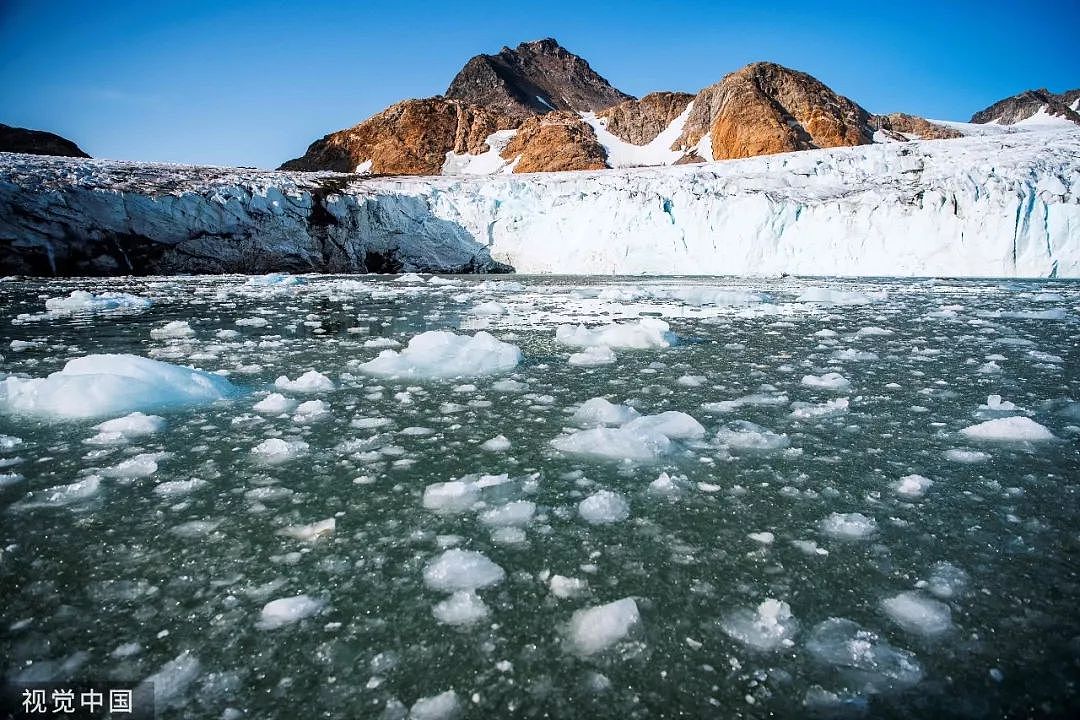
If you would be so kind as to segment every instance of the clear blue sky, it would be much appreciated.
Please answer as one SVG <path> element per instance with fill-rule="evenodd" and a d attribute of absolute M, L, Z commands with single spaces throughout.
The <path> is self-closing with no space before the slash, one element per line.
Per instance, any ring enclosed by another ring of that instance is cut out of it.
<path fill-rule="evenodd" d="M 0 122 L 53 131 L 72 139 L 96 157 L 272 167 L 303 152 L 311 140 L 360 121 L 402 98 L 439 95 L 469 56 L 549 35 L 586 59 L 615 86 L 636 96 L 660 89 L 695 91 L 750 61 L 770 60 L 810 73 L 873 112 L 906 111 L 934 118 L 962 119 L 998 99 L 1035 86 L 1058 91 L 1080 86 L 1077 34 L 1080 23 L 1080 0 L 1005 2 L 989 0 L 934 3 L 856 2 L 697 2 L 545 0 L 541 2 L 300 2 L 215 1 L 0 0 Z"/>

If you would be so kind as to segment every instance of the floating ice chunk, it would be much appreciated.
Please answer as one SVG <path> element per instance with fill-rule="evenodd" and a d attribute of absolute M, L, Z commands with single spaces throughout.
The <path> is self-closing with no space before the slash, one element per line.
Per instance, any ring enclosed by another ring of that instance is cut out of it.
<path fill-rule="evenodd" d="M 873 336 L 890 336 L 895 333 L 891 330 L 875 326 L 868 326 L 859 329 L 856 333 L 856 336 L 860 337 Z"/>
<path fill-rule="evenodd" d="M 640 617 L 634 598 L 627 597 L 607 604 L 576 611 L 570 619 L 567 638 L 572 651 L 582 655 L 591 655 L 610 647 L 627 636 L 633 627 L 639 623 Z"/>
<path fill-rule="evenodd" d="M 169 453 L 140 453 L 117 464 L 103 471 L 103 476 L 110 477 L 132 479 L 150 476 L 158 470 L 158 462 L 167 457 Z"/>
<path fill-rule="evenodd" d="M 490 452 L 504 452 L 510 449 L 511 443 L 508 438 L 500 434 L 488 440 L 481 444 L 481 449 Z"/>
<path fill-rule="evenodd" d="M 857 361 L 857 362 L 878 360 L 879 356 L 874 352 L 852 349 L 844 349 L 833 352 L 831 356 L 833 360 L 846 361 Z"/>
<path fill-rule="evenodd" d="M 685 387 L 699 387 L 705 384 L 707 377 L 700 375 L 683 375 L 676 379 L 676 383 Z"/>
<path fill-rule="evenodd" d="M 926 590 L 937 597 L 943 599 L 948 599 L 961 596 L 968 585 L 968 575 L 964 570 L 948 562 L 937 562 L 932 568 L 931 574 L 926 583 Z"/>
<path fill-rule="evenodd" d="M 820 522 L 821 531 L 831 537 L 844 540 L 864 540 L 875 534 L 877 530 L 877 524 L 875 520 L 860 513 L 833 513 Z"/>
<path fill-rule="evenodd" d="M 254 327 L 259 328 L 269 326 L 269 322 L 266 318 L 258 316 L 238 319 L 234 323 L 239 326 Z"/>
<path fill-rule="evenodd" d="M 100 423 L 94 428 L 104 433 L 116 433 L 126 438 L 132 438 L 146 436 L 161 431 L 165 426 L 165 419 L 156 415 L 149 415 L 139 412 L 134 412 L 127 415 Z"/>
<path fill-rule="evenodd" d="M 254 404 L 253 409 L 257 412 L 270 415 L 279 415 L 288 412 L 296 405 L 296 401 L 290 399 L 279 393 L 271 393 L 262 400 Z"/>
<path fill-rule="evenodd" d="M 262 609 L 256 627 L 265 630 L 276 629 L 302 620 L 317 614 L 323 610 L 327 604 L 326 600 L 303 594 L 296 596 L 276 599 L 266 604 Z"/>
<path fill-rule="evenodd" d="M 979 406 L 978 410 L 997 412 L 1012 412 L 1018 409 L 1016 405 L 1009 401 L 1004 401 L 1000 395 L 992 394 L 987 397 L 986 404 Z"/>
<path fill-rule="evenodd" d="M 793 409 L 790 416 L 799 419 L 809 419 L 827 416 L 847 412 L 849 408 L 849 398 L 839 398 L 837 399 L 829 400 L 821 404 L 793 403 Z"/>
<path fill-rule="evenodd" d="M 15 436 L 0 434 L 0 451 L 5 451 L 10 450 L 21 444 L 24 441 L 20 438 Z"/>
<path fill-rule="evenodd" d="M 803 289 L 795 300 L 801 302 L 836 305 L 857 305 L 870 303 L 884 298 L 884 293 L 869 295 L 853 291 L 844 291 L 821 287 L 808 287 Z"/>
<path fill-rule="evenodd" d="M 471 509 L 479 499 L 479 489 L 475 482 L 465 479 L 427 485 L 423 495 L 422 504 L 424 508 L 441 515 L 451 515 L 463 513 Z"/>
<path fill-rule="evenodd" d="M 490 535 L 492 542 L 497 545 L 516 545 L 524 543 L 528 540 L 525 532 L 522 528 L 511 526 L 500 526 L 493 529 Z"/>
<path fill-rule="evenodd" d="M 512 379 L 503 379 L 493 383 L 491 387 L 492 390 L 498 392 L 520 392 L 525 391 L 528 387 L 526 384 Z"/>
<path fill-rule="evenodd" d="M 229 381 L 219 376 L 193 369 L 133 355 L 115 354 L 86 355 L 69 361 L 63 369 L 44 378 L 18 378 L 9 376 L 0 382 L 0 412 L 60 419 L 77 419 L 119 415 L 125 413 L 208 403 L 235 395 L 239 391 Z"/>
<path fill-rule="evenodd" d="M 697 439 L 704 435 L 705 429 L 690 416 L 680 412 L 669 411 L 655 416 L 641 416 L 617 428 L 595 428 L 579 431 L 558 437 L 551 441 L 552 447 L 561 452 L 589 457 L 636 462 L 650 462 L 674 450 L 673 439 Z"/>
<path fill-rule="evenodd" d="M 336 527 L 336 518 L 328 518 L 314 523 L 303 525 L 292 525 L 279 529 L 278 534 L 302 541 L 307 542 L 311 542 L 326 538 L 334 534 Z"/>
<path fill-rule="evenodd" d="M 260 461 L 273 465 L 286 462 L 307 453 L 309 447 L 308 443 L 298 440 L 287 441 L 280 438 L 269 438 L 255 446 L 251 451 Z"/>
<path fill-rule="evenodd" d="M 284 374 L 275 380 L 275 386 L 281 389 L 292 392 L 313 394 L 332 391 L 334 387 L 333 382 L 319 371 L 309 370 L 293 380 Z"/>
<path fill-rule="evenodd" d="M 435 696 L 422 698 L 415 702 L 409 712 L 409 720 L 454 720 L 462 711 L 461 704 L 456 694 L 451 690 Z"/>
<path fill-rule="evenodd" d="M 911 498 L 918 498 L 923 496 L 927 490 L 934 482 L 930 479 L 920 475 L 912 474 L 903 477 L 893 485 L 893 489 L 896 494 Z"/>
<path fill-rule="evenodd" d="M 666 472 L 661 472 L 659 476 L 648 485 L 649 492 L 659 495 L 673 496 L 680 494 L 683 490 L 683 483 L 673 478 Z"/>
<path fill-rule="evenodd" d="M 717 432 L 716 441 L 720 444 L 736 452 L 767 452 L 786 448 L 789 444 L 789 437 L 785 434 L 777 434 L 764 427 L 745 421 L 735 421 L 728 424 Z"/>
<path fill-rule="evenodd" d="M 703 438 L 706 432 L 704 427 L 696 420 L 688 414 L 677 411 L 667 411 L 654 415 L 648 415 L 637 417 L 622 427 L 627 431 L 651 435 L 658 434 L 673 440 L 693 440 Z"/>
<path fill-rule="evenodd" d="M 531 522 L 536 510 L 536 504 L 530 501 L 514 501 L 495 507 L 480 514 L 479 519 L 482 524 L 490 526 L 523 526 Z"/>
<path fill-rule="evenodd" d="M 330 406 L 325 402 L 321 400 L 311 400 L 299 404 L 296 408 L 292 420 L 299 424 L 309 424 L 325 418 L 330 415 Z"/>
<path fill-rule="evenodd" d="M 224 521 L 218 520 L 192 520 L 177 525 L 171 528 L 170 532 L 173 534 L 183 538 L 195 538 L 202 537 L 214 531 Z"/>
<path fill-rule="evenodd" d="M 766 599 L 754 609 L 744 608 L 733 611 L 724 616 L 720 623 L 722 630 L 736 640 L 755 649 L 768 652 L 783 647 L 790 647 L 794 645 L 793 637 L 798 632 L 798 623 L 792 614 L 788 603 L 772 599 Z"/>
<path fill-rule="evenodd" d="M 622 425 L 638 417 L 638 411 L 631 407 L 612 403 L 601 397 L 596 397 L 584 402 L 573 415 L 574 421 L 579 425 L 586 427 L 613 425 Z"/>
<path fill-rule="evenodd" d="M 587 328 L 583 325 L 560 325 L 556 331 L 556 342 L 567 346 L 584 348 L 602 346 L 613 348 L 643 349 L 669 347 L 677 342 L 676 336 L 670 332 L 670 326 L 665 321 L 654 318 L 644 318 L 632 323 L 615 323 L 593 329 Z"/>
<path fill-rule="evenodd" d="M 947 459 L 954 462 L 969 463 L 977 463 L 986 461 L 991 457 L 989 454 L 981 451 L 954 448 L 945 451 L 944 456 Z"/>
<path fill-rule="evenodd" d="M 490 612 L 485 603 L 474 593 L 470 591 L 456 591 L 448 598 L 436 604 L 433 608 L 433 613 L 437 620 L 442 623 L 455 626 L 465 626 L 474 624 L 488 617 Z"/>
<path fill-rule="evenodd" d="M 853 621 L 834 617 L 819 623 L 812 631 L 806 647 L 810 654 L 820 661 L 838 667 L 851 677 L 863 691 L 872 693 L 901 689 L 915 685 L 923 678 L 922 668 L 915 655 L 905 650 L 894 648 L 876 634 L 863 629 Z"/>
<path fill-rule="evenodd" d="M 774 533 L 767 531 L 763 531 L 761 532 L 756 532 L 748 533 L 747 537 L 750 539 L 763 545 L 770 545 L 775 541 L 775 537 Z"/>
<path fill-rule="evenodd" d="M 595 367 L 613 364 L 618 358 L 611 348 L 605 345 L 586 347 L 582 352 L 570 354 L 568 361 L 570 365 L 582 367 Z"/>
<path fill-rule="evenodd" d="M 804 375 L 801 380 L 802 385 L 810 387 L 825 389 L 842 391 L 847 390 L 851 387 L 851 382 L 839 373 L 834 372 L 830 372 L 819 376 L 813 375 Z"/>
<path fill-rule="evenodd" d="M 601 490 L 586 498 L 579 503 L 578 510 L 580 516 L 587 522 L 591 524 L 605 524 L 623 521 L 629 516 L 630 510 L 628 503 L 623 495 L 607 490 Z"/>
<path fill-rule="evenodd" d="M 805 554 L 811 556 L 827 556 L 830 552 L 827 550 L 819 547 L 815 541 L 801 540 L 792 540 L 791 543 L 796 549 Z"/>
<path fill-rule="evenodd" d="M 881 606 L 883 611 L 895 622 L 906 631 L 925 636 L 934 636 L 945 632 L 952 628 L 951 613 L 949 606 L 941 602 L 927 598 L 917 592 L 910 591 L 901 593 L 882 601 Z"/>
<path fill-rule="evenodd" d="M 425 283 L 426 281 L 423 277 L 415 273 L 410 272 L 401 275 L 394 280 L 395 282 L 404 283 Z"/>
<path fill-rule="evenodd" d="M 155 339 L 184 339 L 194 337 L 195 333 L 187 321 L 171 321 L 159 328 L 155 328 L 150 331 L 151 337 Z"/>
<path fill-rule="evenodd" d="M 701 405 L 703 411 L 715 413 L 727 413 L 732 412 L 744 406 L 774 406 L 787 404 L 789 400 L 788 396 L 783 393 L 774 394 L 756 393 L 732 400 L 716 402 L 708 402 Z"/>
<path fill-rule="evenodd" d="M 86 291 L 77 290 L 71 292 L 69 296 L 46 299 L 45 305 L 46 310 L 56 314 L 79 313 L 100 313 L 118 311 L 134 312 L 144 310 L 150 307 L 152 303 L 149 299 L 125 293 L 104 293 L 96 295 Z"/>
<path fill-rule="evenodd" d="M 53 486 L 46 489 L 28 492 L 24 499 L 13 505 L 13 509 L 28 509 L 40 507 L 62 507 L 82 502 L 92 498 L 97 495 L 100 489 L 101 477 L 92 475 L 71 484 Z"/>
<path fill-rule="evenodd" d="M 548 583 L 550 592 L 558 598 L 566 599 L 576 597 L 585 593 L 588 588 L 588 582 L 582 579 L 574 578 L 556 574 L 550 577 Z"/>
<path fill-rule="evenodd" d="M 263 275 L 252 277 L 245 283 L 247 286 L 258 287 L 286 287 L 304 284 L 305 280 L 303 278 L 288 274 L 282 273 L 271 273 Z"/>
<path fill-rule="evenodd" d="M 152 690 L 156 709 L 160 711 L 178 703 L 184 693 L 200 674 L 201 670 L 201 662 L 189 651 L 185 651 L 172 660 L 164 664 L 158 671 L 144 680 L 144 686 L 149 686 Z"/>
<path fill-rule="evenodd" d="M 187 480 L 181 480 L 167 481 L 160 483 L 154 487 L 153 491 L 155 494 L 170 498 L 182 495 L 188 494 L 208 484 L 208 481 L 197 478 L 192 478 Z"/>
<path fill-rule="evenodd" d="M 24 477 L 22 475 L 15 473 L 0 473 L 0 490 L 13 486 L 24 481 Z"/>
<path fill-rule="evenodd" d="M 1055 436 L 1044 426 L 1026 417 L 1018 416 L 1000 418 L 987 421 L 961 429 L 960 433 L 971 439 L 992 442 L 1037 442 L 1054 440 Z"/>
<path fill-rule="evenodd" d="M 496 316 L 503 315 L 507 313 L 506 307 L 498 302 L 488 301 L 479 304 L 473 307 L 471 313 L 482 316 Z"/>
<path fill-rule="evenodd" d="M 445 551 L 424 568 L 424 583 L 431 589 L 445 592 L 470 591 L 501 583 L 505 576 L 504 570 L 480 552 L 462 550 L 454 548 Z"/>
<path fill-rule="evenodd" d="M 375 359 L 357 366 L 360 371 L 374 376 L 394 378 L 439 379 L 481 376 L 509 372 L 524 358 L 519 348 L 512 344 L 500 341 L 488 333 L 481 331 L 472 336 L 457 334 L 445 331 L 430 331 L 413 336 L 402 351 L 384 350 Z"/>

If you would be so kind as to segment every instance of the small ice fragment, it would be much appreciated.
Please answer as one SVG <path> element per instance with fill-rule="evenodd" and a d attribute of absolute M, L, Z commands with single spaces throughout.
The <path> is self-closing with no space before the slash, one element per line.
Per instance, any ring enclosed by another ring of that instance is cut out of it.
<path fill-rule="evenodd" d="M 912 474 L 903 477 L 893 485 L 893 489 L 896 494 L 911 498 L 917 498 L 922 497 L 933 483 L 929 478 L 916 474 Z"/>
<path fill-rule="evenodd" d="M 580 352 L 571 354 L 567 360 L 570 365 L 581 367 L 597 367 L 612 364 L 617 361 L 617 357 L 611 348 L 605 345 L 586 348 Z"/>
<path fill-rule="evenodd" d="M 548 582 L 551 593 L 557 597 L 564 599 L 576 597 L 586 592 L 588 588 L 588 583 L 586 580 L 564 576 L 556 574 L 550 577 Z"/>
<path fill-rule="evenodd" d="M 462 712 L 461 703 L 454 691 L 449 690 L 436 696 L 421 698 L 414 703 L 409 712 L 409 720 L 453 720 Z"/>
<path fill-rule="evenodd" d="M 251 451 L 254 456 L 265 463 L 273 465 L 283 463 L 305 454 L 309 448 L 308 443 L 298 440 L 286 441 L 280 438 L 269 438 L 256 445 Z"/>
<path fill-rule="evenodd" d="M 328 603 L 324 600 L 303 594 L 298 596 L 276 599 L 266 604 L 262 609 L 259 620 L 256 625 L 257 628 L 267 630 L 276 629 L 312 616 L 322 611 Z"/>
<path fill-rule="evenodd" d="M 310 542 L 328 537 L 334 533 L 336 529 L 336 518 L 330 518 L 305 525 L 293 525 L 287 526 L 279 530 L 277 534 L 286 536 L 306 542 Z"/>
<path fill-rule="evenodd" d="M 510 449 L 511 443 L 508 438 L 500 434 L 488 440 L 481 444 L 481 449 L 490 452 L 504 452 Z"/>
<path fill-rule="evenodd" d="M 621 494 L 606 490 L 601 490 L 586 498 L 579 503 L 578 510 L 580 516 L 587 522 L 591 524 L 605 524 L 623 521 L 629 516 L 630 510 L 629 505 L 626 500 Z"/>
<path fill-rule="evenodd" d="M 257 412 L 264 414 L 277 415 L 288 412 L 296 405 L 296 402 L 279 393 L 271 393 L 260 401 L 254 404 L 253 409 Z"/>
<path fill-rule="evenodd" d="M 875 534 L 877 530 L 877 524 L 875 520 L 860 513 L 833 513 L 820 522 L 821 531 L 833 538 L 844 540 L 864 540 Z"/>
<path fill-rule="evenodd" d="M 472 625 L 488 617 L 490 612 L 487 606 L 475 593 L 465 590 L 455 592 L 446 599 L 436 604 L 433 608 L 433 614 L 440 623 L 456 626 Z"/>
<path fill-rule="evenodd" d="M 884 612 L 903 629 L 909 632 L 926 636 L 938 635 L 947 631 L 952 627 L 950 607 L 941 602 L 927 598 L 917 592 L 907 591 L 883 600 L 881 606 Z"/>
<path fill-rule="evenodd" d="M 572 651 L 582 655 L 591 655 L 610 647 L 627 636 L 632 628 L 641 620 L 635 600 L 631 596 L 607 604 L 576 611 L 570 619 L 568 630 L 568 640 Z"/>
<path fill-rule="evenodd" d="M 794 644 L 793 637 L 798 629 L 798 623 L 792 614 L 788 603 L 772 599 L 766 599 L 754 609 L 743 608 L 731 612 L 724 616 L 720 624 L 724 632 L 733 638 L 755 649 L 768 652 L 783 647 L 789 647 Z"/>
<path fill-rule="evenodd" d="M 579 426 L 586 427 L 616 425 L 622 425 L 638 417 L 639 413 L 632 407 L 612 403 L 601 397 L 595 397 L 584 402 L 574 413 L 573 419 Z"/>
<path fill-rule="evenodd" d="M 470 591 L 501 583 L 505 576 L 504 570 L 480 552 L 462 550 L 454 548 L 445 551 L 426 566 L 423 573 L 425 584 L 432 589 L 447 592 L 466 590 Z"/>
<path fill-rule="evenodd" d="M 275 380 L 275 386 L 281 389 L 292 392 L 313 394 L 332 391 L 334 386 L 331 380 L 320 372 L 313 370 L 309 370 L 292 381 L 287 375 L 282 375 Z"/>
<path fill-rule="evenodd" d="M 801 384 L 809 387 L 832 390 L 843 391 L 848 390 L 851 386 L 851 382 L 839 373 L 834 372 L 830 372 L 819 376 L 813 375 L 804 375 L 801 381 Z"/>

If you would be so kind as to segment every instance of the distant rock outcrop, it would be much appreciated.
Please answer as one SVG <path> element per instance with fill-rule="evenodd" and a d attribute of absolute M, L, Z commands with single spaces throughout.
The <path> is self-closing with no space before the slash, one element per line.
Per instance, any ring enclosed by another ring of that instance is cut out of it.
<path fill-rule="evenodd" d="M 872 115 L 869 122 L 872 128 L 889 133 L 895 140 L 902 141 L 910 140 L 910 135 L 923 140 L 944 139 L 953 139 L 963 137 L 962 133 L 950 127 L 929 121 L 920 117 L 904 113 L 892 113 L 888 115 Z"/>
<path fill-rule="evenodd" d="M 91 157 L 73 142 L 53 133 L 16 127 L 0 124 L 0 152 L 6 152 L 86 158 Z"/>
<path fill-rule="evenodd" d="M 582 112 L 597 111 L 633 98 L 613 87 L 582 58 L 568 51 L 552 38 L 523 43 L 514 49 L 505 47 L 496 55 L 481 54 L 471 58 L 451 82 L 444 97 L 493 109 L 520 120 L 555 110 Z"/>
<path fill-rule="evenodd" d="M 638 100 L 630 99 L 599 112 L 597 116 L 607 121 L 606 127 L 608 131 L 625 141 L 637 145 L 645 145 L 652 141 L 682 113 L 695 96 L 690 93 L 661 91 L 648 94 Z"/>
<path fill-rule="evenodd" d="M 442 98 L 403 101 L 351 128 L 330 134 L 312 144 L 304 156 L 284 163 L 280 169 L 305 171 L 324 170 L 343 172 L 366 171 L 376 174 L 426 175 L 440 173 L 448 151 L 476 154 L 488 150 L 485 139 L 494 132 L 516 127 L 515 120 L 495 110 Z"/>
<path fill-rule="evenodd" d="M 872 130 L 869 125 L 869 113 L 851 100 L 836 93 L 812 76 L 773 63 L 757 62 L 728 75 L 718 83 L 703 90 L 696 97 L 681 138 L 683 147 L 694 147 L 705 134 L 711 135 L 711 152 L 713 159 L 731 159 L 808 149 L 867 144 L 872 142 Z"/>
<path fill-rule="evenodd" d="M 575 113 L 567 111 L 558 111 L 527 119 L 501 153 L 503 159 L 512 161 L 517 158 L 514 173 L 604 169 L 606 156 L 604 149 L 597 140 L 594 130 Z"/>
<path fill-rule="evenodd" d="M 1049 115 L 1058 117 L 1080 124 L 1080 89 L 1071 90 L 1058 94 L 1051 93 L 1045 88 L 1025 91 L 997 102 L 973 115 L 971 119 L 972 123 L 994 123 L 1008 125 L 1027 120 L 1041 111 Z"/>

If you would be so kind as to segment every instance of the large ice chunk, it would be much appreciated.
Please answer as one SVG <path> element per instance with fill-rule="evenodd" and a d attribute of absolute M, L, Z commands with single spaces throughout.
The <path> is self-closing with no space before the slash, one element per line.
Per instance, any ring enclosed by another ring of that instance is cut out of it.
<path fill-rule="evenodd" d="M 615 323 L 592 329 L 587 328 L 583 325 L 560 325 L 556 331 L 556 342 L 571 347 L 596 347 L 641 349 L 670 347 L 677 342 L 676 336 L 671 332 L 668 322 L 654 318 L 643 318 L 633 323 Z"/>
<path fill-rule="evenodd" d="M 438 695 L 419 699 L 414 703 L 409 712 L 409 720 L 453 720 L 462 712 L 461 703 L 454 691 L 449 690 Z"/>
<path fill-rule="evenodd" d="M 960 433 L 971 439 L 992 442 L 1036 442 L 1053 440 L 1055 437 L 1048 428 L 1026 417 L 1020 416 L 1014 416 L 990 420 L 963 428 Z"/>
<path fill-rule="evenodd" d="M 590 655 L 601 651 L 613 645 L 627 636 L 632 628 L 641 620 L 635 600 L 631 596 L 607 604 L 576 611 L 569 620 L 568 639 L 571 649 L 580 655 Z"/>
<path fill-rule="evenodd" d="M 591 524 L 605 524 L 619 522 L 626 519 L 629 515 L 630 510 L 629 505 L 624 496 L 618 493 L 606 490 L 601 490 L 586 498 L 579 503 L 578 512 L 585 521 Z"/>
<path fill-rule="evenodd" d="M 375 359 L 357 366 L 360 371 L 371 375 L 390 378 L 435 379 L 482 376 L 507 372 L 513 369 L 523 358 L 520 348 L 512 344 L 500 341 L 488 333 L 481 331 L 472 336 L 458 334 L 446 331 L 429 331 L 413 337 L 405 348 L 399 352 L 394 350 L 383 350 Z"/>
<path fill-rule="evenodd" d="M 806 646 L 810 654 L 820 661 L 837 667 L 857 685 L 859 690 L 867 692 L 881 692 L 909 687 L 919 682 L 923 675 L 922 668 L 915 655 L 907 651 L 893 647 L 875 633 L 865 630 L 853 621 L 834 617 L 819 623 L 813 630 Z"/>
<path fill-rule="evenodd" d="M 846 540 L 861 540 L 869 538 L 877 532 L 877 524 L 875 520 L 860 513 L 832 513 L 821 522 L 821 530 L 827 535 L 834 538 Z"/>
<path fill-rule="evenodd" d="M 327 605 L 326 600 L 303 594 L 296 596 L 276 599 L 266 604 L 262 609 L 259 620 L 256 625 L 260 629 L 276 629 L 299 621 L 312 616 L 322 611 Z"/>
<path fill-rule="evenodd" d="M 190 368 L 128 354 L 96 354 L 70 360 L 63 369 L 44 378 L 22 378 L 10 376 L 0 382 L 0 411 L 57 419 L 82 419 L 208 403 L 237 395 L 239 390 L 223 377 Z"/>
<path fill-rule="evenodd" d="M 770 651 L 783 647 L 790 647 L 795 643 L 792 639 L 798 629 L 798 623 L 792 614 L 788 603 L 772 599 L 766 599 L 754 609 L 744 608 L 733 611 L 724 616 L 720 624 L 725 633 L 742 643 L 759 650 Z"/>
<path fill-rule="evenodd" d="M 881 606 L 883 611 L 904 630 L 920 635 L 931 636 L 942 634 L 952 628 L 951 611 L 947 604 L 928 598 L 917 592 L 910 591 L 901 593 L 882 601 Z"/>
<path fill-rule="evenodd" d="M 650 462 L 670 452 L 676 447 L 672 440 L 694 440 L 704 436 L 705 428 L 693 418 L 682 412 L 668 411 L 656 415 L 640 416 L 617 428 L 601 427 L 578 431 L 552 439 L 551 444 L 559 452 L 597 458 L 638 462 Z"/>
<path fill-rule="evenodd" d="M 48 298 L 45 303 L 46 310 L 56 314 L 79 313 L 97 313 L 121 311 L 132 312 L 144 310 L 150 307 L 152 303 L 149 299 L 125 293 L 109 292 L 96 295 L 87 291 L 75 290 L 66 297 Z"/>
<path fill-rule="evenodd" d="M 445 592 L 470 591 L 500 583 L 505 577 L 505 571 L 480 552 L 455 549 L 451 549 L 444 552 L 424 568 L 424 581 L 429 588 Z"/>

